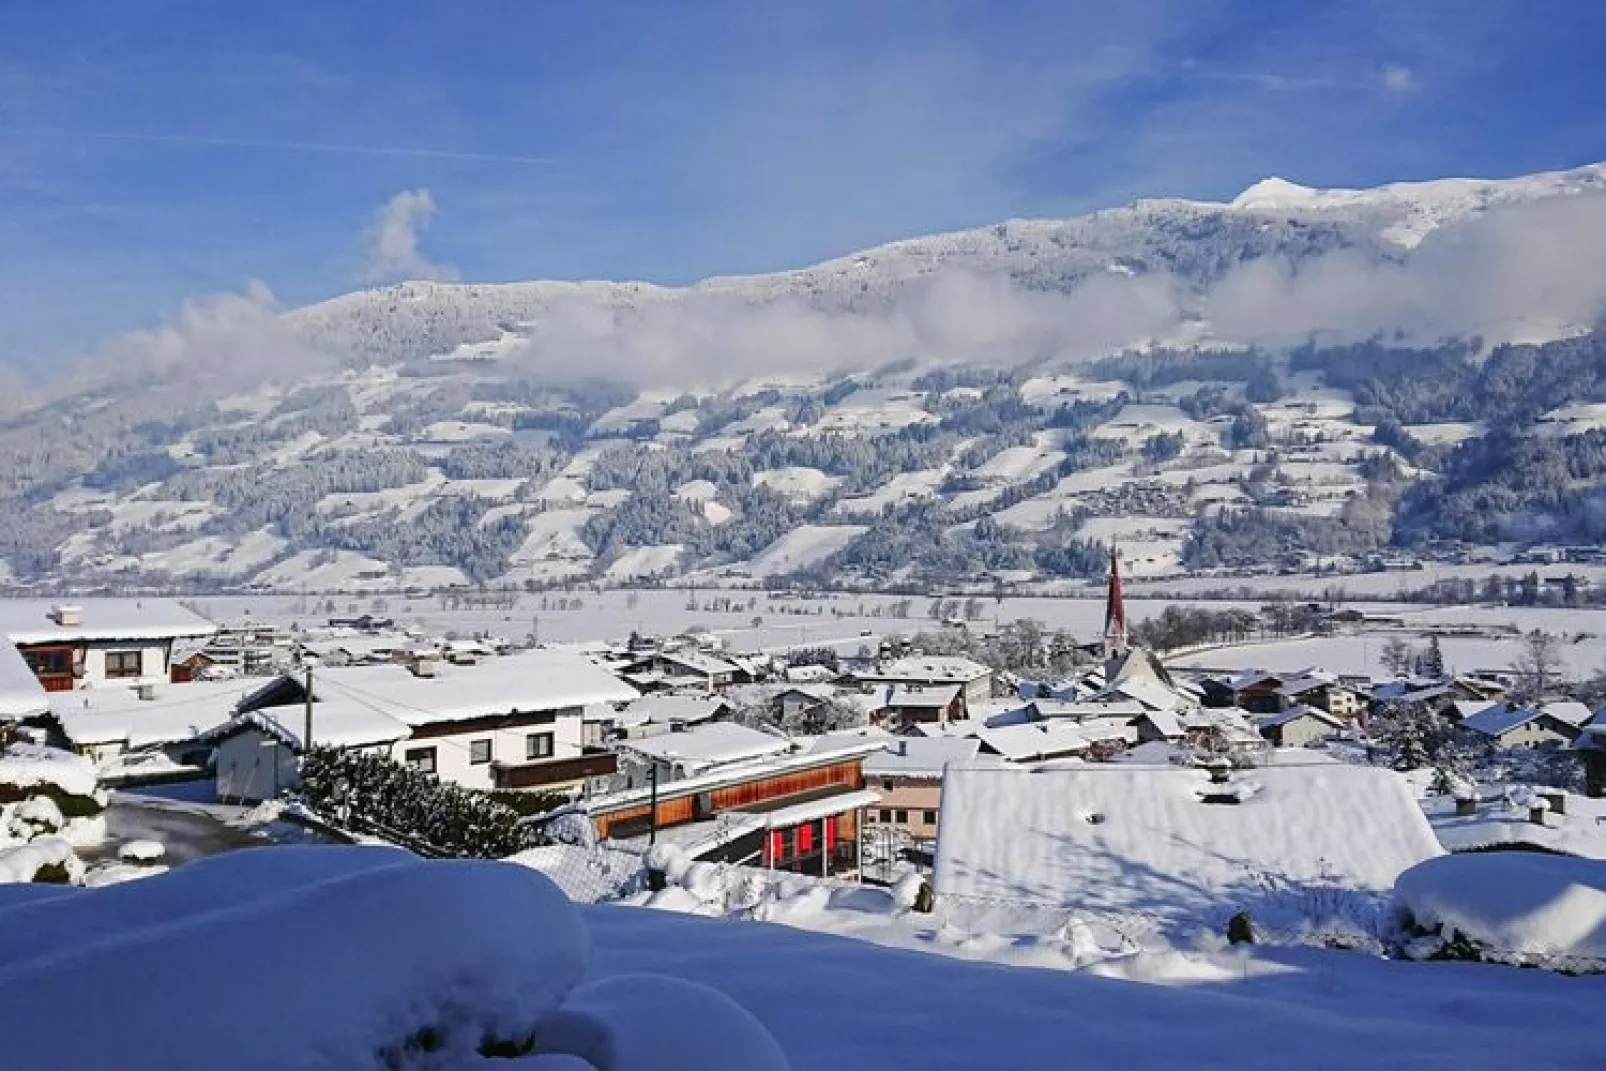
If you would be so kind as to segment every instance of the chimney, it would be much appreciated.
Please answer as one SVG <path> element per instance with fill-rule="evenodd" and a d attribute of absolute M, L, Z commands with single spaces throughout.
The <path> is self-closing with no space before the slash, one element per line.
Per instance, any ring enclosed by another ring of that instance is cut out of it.
<path fill-rule="evenodd" d="M 439 656 L 432 652 L 417 654 L 412 661 L 411 668 L 414 675 L 420 678 L 435 678 L 439 675 L 440 661 Z"/>
<path fill-rule="evenodd" d="M 51 615 L 60 627 L 74 627 L 82 625 L 82 607 L 75 605 L 59 605 L 53 608 Z"/>
<path fill-rule="evenodd" d="M 908 754 L 907 739 L 900 739 L 898 742 L 898 753 L 900 757 L 907 757 Z"/>
<path fill-rule="evenodd" d="M 138 699 L 142 701 L 155 701 L 157 694 L 157 690 L 155 685 L 151 683 L 142 683 L 135 688 L 135 693 Z"/>

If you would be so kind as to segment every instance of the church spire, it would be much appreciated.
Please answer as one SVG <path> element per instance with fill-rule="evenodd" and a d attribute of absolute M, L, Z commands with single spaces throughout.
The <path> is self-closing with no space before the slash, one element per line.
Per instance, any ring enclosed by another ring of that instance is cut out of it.
<path fill-rule="evenodd" d="M 1112 541 L 1109 564 L 1107 600 L 1103 639 L 1108 658 L 1128 652 L 1127 623 L 1120 570 L 1118 549 Z"/>

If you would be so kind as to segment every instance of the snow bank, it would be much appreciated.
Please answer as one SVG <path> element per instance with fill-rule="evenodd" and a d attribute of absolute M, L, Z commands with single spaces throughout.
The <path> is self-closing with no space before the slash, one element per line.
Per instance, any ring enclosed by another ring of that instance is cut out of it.
<path fill-rule="evenodd" d="M 55 870 L 68 881 L 78 881 L 83 877 L 84 867 L 73 851 L 72 847 L 64 838 L 47 836 L 20 845 L 0 849 L 0 884 L 32 882 L 41 877 L 41 871 Z"/>
<path fill-rule="evenodd" d="M 1526 851 L 1506 851 L 1452 855 L 1425 861 L 1401 874 L 1395 889 L 1399 900 L 1419 925 L 1439 928 L 1444 938 L 1466 937 L 1490 958 L 1539 962 L 1578 957 L 1606 960 L 1606 863 Z"/>
<path fill-rule="evenodd" d="M 575 991 L 589 960 L 589 938 L 575 908 L 549 880 L 525 868 L 489 861 L 423 861 L 392 848 L 249 848 L 206 859 L 158 877 L 100 888 L 0 891 L 0 1056 L 6 1066 L 61 1069 L 284 1069 L 359 1071 L 479 1066 L 481 1051 L 517 1053 L 539 1046 L 544 1066 L 566 1066 L 552 1055 L 578 1056 L 601 1071 L 649 1071 L 680 1067 L 786 1069 L 786 1060 L 762 1026 L 721 994 L 671 979 L 615 979 Z M 99 873 L 109 882 L 133 876 L 108 866 Z"/>

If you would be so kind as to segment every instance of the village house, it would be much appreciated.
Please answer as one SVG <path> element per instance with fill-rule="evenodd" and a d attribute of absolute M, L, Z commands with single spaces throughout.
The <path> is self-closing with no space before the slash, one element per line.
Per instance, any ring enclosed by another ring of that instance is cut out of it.
<path fill-rule="evenodd" d="M 619 741 L 614 748 L 626 761 L 621 762 L 619 776 L 609 791 L 622 791 L 650 785 L 655 777 L 659 785 L 701 775 L 719 767 L 763 759 L 791 752 L 795 747 L 789 738 L 729 722 L 709 722 L 699 725 L 678 727 L 661 733 Z"/>
<path fill-rule="evenodd" d="M 1298 675 L 1285 680 L 1277 691 L 1282 703 L 1282 712 L 1307 706 L 1318 709 L 1337 719 L 1348 721 L 1360 716 L 1368 709 L 1368 696 L 1342 684 L 1336 674 L 1318 669 L 1307 669 Z"/>
<path fill-rule="evenodd" d="M 914 724 L 929 723 L 946 724 L 964 718 L 964 702 L 961 686 L 922 686 L 892 685 L 881 695 L 877 697 L 872 717 L 897 732 Z"/>
<path fill-rule="evenodd" d="M 675 843 L 693 859 L 730 862 L 818 875 L 856 876 L 859 871 L 858 839 L 863 809 L 878 803 L 882 794 L 865 786 L 863 760 L 883 747 L 882 741 L 870 739 L 749 763 L 726 766 L 693 778 L 589 798 L 583 805 L 599 838 L 633 850 L 654 843 Z"/>
<path fill-rule="evenodd" d="M 209 637 L 217 626 L 170 599 L 90 599 L 70 604 L 54 604 L 38 600 L 0 600 L 0 634 L 14 647 L 47 693 L 105 686 L 152 686 L 170 681 L 172 650 L 175 642 Z"/>
<path fill-rule="evenodd" d="M 135 689 L 107 687 L 49 694 L 49 716 L 55 731 L 69 748 L 95 761 L 102 780 L 111 783 L 133 783 L 143 780 L 173 780 L 203 776 L 214 746 L 202 737 L 262 681 L 236 678 L 226 680 L 185 682 Z"/>
<path fill-rule="evenodd" d="M 1516 706 L 1500 702 L 1461 721 L 1459 729 L 1473 739 L 1490 742 L 1502 748 L 1555 748 L 1568 746 L 1578 739 L 1583 727 L 1567 719 L 1567 709 L 1551 712 L 1544 707 Z"/>
<path fill-rule="evenodd" d="M 912 690 L 958 687 L 958 717 L 967 716 L 970 704 L 985 702 L 992 697 L 993 671 L 988 667 L 971 659 L 954 656 L 910 656 L 897 659 L 877 662 L 874 667 L 853 674 L 854 679 L 870 687 L 901 687 Z"/>
<path fill-rule="evenodd" d="M 976 762 L 981 742 L 974 738 L 901 738 L 887 744 L 885 749 L 866 757 L 864 769 L 867 786 L 882 792 L 882 798 L 876 806 L 866 810 L 867 833 L 876 829 L 895 830 L 917 841 L 932 841 L 938 836 L 938 818 L 941 802 L 943 770 L 951 762 Z"/>
<path fill-rule="evenodd" d="M 774 695 L 772 701 L 776 713 L 783 722 L 789 723 L 806 712 L 822 706 L 832 701 L 836 695 L 836 689 L 827 684 L 803 684 L 790 684 Z"/>
<path fill-rule="evenodd" d="M 311 741 L 344 748 L 379 749 L 415 768 L 469 788 L 561 790 L 616 773 L 617 756 L 585 744 L 584 708 L 590 704 L 621 702 L 637 697 L 636 691 L 577 652 L 553 649 L 492 658 L 476 665 L 450 665 L 431 653 L 404 664 L 319 669 L 312 672 Z M 219 798 L 263 799 L 291 786 L 309 715 L 305 675 L 296 672 L 273 679 L 240 700 L 232 720 L 206 734 L 216 745 Z"/>
<path fill-rule="evenodd" d="M 1307 746 L 1330 738 L 1344 729 L 1345 721 L 1319 707 L 1299 705 L 1277 713 L 1259 716 L 1255 723 L 1261 736 L 1273 746 L 1291 748 Z"/>

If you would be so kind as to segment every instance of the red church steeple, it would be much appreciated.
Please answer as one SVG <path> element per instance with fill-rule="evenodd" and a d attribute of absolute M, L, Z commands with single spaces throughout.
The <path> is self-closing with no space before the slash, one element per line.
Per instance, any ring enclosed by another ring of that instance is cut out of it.
<path fill-rule="evenodd" d="M 1128 649 L 1127 621 L 1125 612 L 1118 549 L 1112 542 L 1110 553 L 1106 612 L 1103 638 L 1107 656 L 1113 656 L 1126 653 Z"/>

